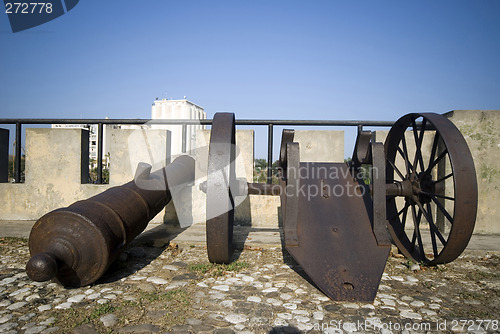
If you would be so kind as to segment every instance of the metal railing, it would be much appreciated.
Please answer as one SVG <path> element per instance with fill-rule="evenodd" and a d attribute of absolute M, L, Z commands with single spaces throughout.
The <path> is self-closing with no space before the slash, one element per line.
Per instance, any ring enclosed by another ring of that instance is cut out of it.
<path fill-rule="evenodd" d="M 186 153 L 186 134 L 188 125 L 212 125 L 212 119 L 189 120 L 181 119 L 29 119 L 25 119 L 0 119 L 0 124 L 15 124 L 16 129 L 15 138 L 15 144 L 14 177 L 16 184 L 21 182 L 21 144 L 22 125 L 33 124 L 41 125 L 48 124 L 98 124 L 97 143 L 97 183 L 102 184 L 103 150 L 103 125 L 143 125 L 147 123 L 149 125 L 182 125 L 182 152 Z M 273 134 L 274 126 L 321 126 L 344 127 L 357 127 L 359 133 L 365 127 L 390 127 L 395 123 L 390 121 L 343 120 L 267 120 L 237 119 L 235 125 L 258 126 L 267 126 L 268 130 L 267 141 L 267 184 L 272 183 L 273 141 Z"/>

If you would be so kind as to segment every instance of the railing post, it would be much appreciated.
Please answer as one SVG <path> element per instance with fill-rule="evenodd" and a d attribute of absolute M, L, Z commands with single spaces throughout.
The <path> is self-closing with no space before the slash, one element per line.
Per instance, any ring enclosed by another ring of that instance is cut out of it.
<path fill-rule="evenodd" d="M 273 140 L 273 124 L 271 123 L 269 124 L 268 125 L 268 144 L 267 173 L 267 182 L 268 184 L 272 184 L 272 160 Z"/>
<path fill-rule="evenodd" d="M 187 129 L 187 125 L 188 124 L 184 123 L 182 125 L 182 153 L 186 153 L 186 143 Z"/>
<path fill-rule="evenodd" d="M 97 136 L 98 142 L 97 163 L 97 181 L 98 185 L 103 183 L 102 176 L 103 160 L 102 162 L 103 148 L 103 123 L 98 123 L 98 131 Z"/>
<path fill-rule="evenodd" d="M 357 127 L 357 133 L 359 137 L 360 134 L 363 130 L 363 126 L 362 124 L 358 124 Z"/>
<path fill-rule="evenodd" d="M 15 183 L 21 183 L 21 140 L 22 126 L 20 122 L 16 122 L 16 134 L 15 159 L 14 163 L 15 169 Z"/>

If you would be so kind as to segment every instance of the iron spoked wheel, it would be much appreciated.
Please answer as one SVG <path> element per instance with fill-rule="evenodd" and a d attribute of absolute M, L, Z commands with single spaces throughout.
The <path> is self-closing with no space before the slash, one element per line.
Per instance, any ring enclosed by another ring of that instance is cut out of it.
<path fill-rule="evenodd" d="M 233 252 L 233 246 L 232 242 L 233 234 L 234 210 L 234 201 L 230 190 L 230 186 L 235 179 L 235 118 L 233 113 L 216 113 L 214 117 L 212 125 L 208 159 L 207 196 L 207 206 L 206 210 L 207 216 L 206 228 L 207 250 L 209 261 L 213 263 L 230 263 Z"/>
<path fill-rule="evenodd" d="M 399 119 L 391 129 L 385 142 L 386 158 L 386 184 L 398 184 L 399 194 L 387 196 L 387 218 L 389 222 L 388 228 L 394 243 L 407 258 L 430 265 L 446 263 L 454 260 L 461 254 L 468 244 L 474 228 L 477 208 L 477 183 L 474 165 L 470 151 L 462 135 L 452 122 L 442 115 L 430 113 L 409 114 Z"/>

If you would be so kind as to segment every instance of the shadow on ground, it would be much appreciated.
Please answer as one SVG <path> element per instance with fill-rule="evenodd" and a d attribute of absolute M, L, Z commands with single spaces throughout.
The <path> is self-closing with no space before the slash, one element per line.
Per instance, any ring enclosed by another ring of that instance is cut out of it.
<path fill-rule="evenodd" d="M 299 334 L 304 333 L 295 327 L 291 326 L 278 326 L 280 327 L 275 327 L 270 330 L 269 333 L 270 334 Z"/>
<path fill-rule="evenodd" d="M 283 223 L 283 217 L 281 207 L 278 207 L 278 220 L 280 235 L 282 255 L 284 264 L 288 265 L 289 267 L 314 287 L 320 292 L 322 293 L 318 287 L 311 279 L 290 253 L 286 250 Z M 289 332 L 284 332 L 287 333 Z"/>
<path fill-rule="evenodd" d="M 152 241 L 137 238 L 128 245 L 114 262 L 110 266 L 101 278 L 94 283 L 98 285 L 101 284 L 111 283 L 130 276 L 148 265 L 157 258 L 164 252 L 165 248 L 164 246 L 158 247 L 154 247 Z"/>

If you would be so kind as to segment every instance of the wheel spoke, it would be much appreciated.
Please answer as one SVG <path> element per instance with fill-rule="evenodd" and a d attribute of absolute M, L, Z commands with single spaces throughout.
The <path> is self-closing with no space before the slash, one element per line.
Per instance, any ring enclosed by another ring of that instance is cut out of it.
<path fill-rule="evenodd" d="M 437 236 L 443 246 L 446 246 L 447 242 L 447 241 L 437 227 L 434 222 L 432 215 L 432 210 L 430 204 L 431 203 L 427 203 L 427 211 L 425 210 L 421 204 L 419 206 L 429 224 L 432 244 L 433 248 L 434 255 L 436 258 L 438 254 L 437 249 L 436 236 Z"/>
<path fill-rule="evenodd" d="M 391 221 L 395 218 L 400 216 L 402 212 L 403 213 L 406 209 L 407 211 L 408 205 L 406 202 L 405 205 L 399 212 L 389 219 Z"/>
<path fill-rule="evenodd" d="M 410 249 L 412 253 L 415 251 L 415 246 L 417 238 L 417 233 L 415 229 L 414 228 L 411 242 L 411 249 Z"/>
<path fill-rule="evenodd" d="M 419 193 L 425 194 L 423 195 L 432 196 L 430 197 L 434 196 L 438 198 L 441 198 L 449 200 L 455 201 L 455 198 L 442 195 L 431 193 L 422 191 Z"/>
<path fill-rule="evenodd" d="M 432 211 L 431 213 L 429 205 L 428 207 L 428 212 L 425 211 L 421 203 L 418 203 L 420 210 L 423 212 L 426 219 L 429 222 L 431 239 L 432 246 L 434 257 L 437 257 L 438 255 L 437 245 L 436 240 L 436 236 L 432 228 L 432 225 L 434 225 L 432 221 Z"/>
<path fill-rule="evenodd" d="M 398 175 L 401 179 L 402 180 L 406 179 L 405 178 L 400 171 L 395 165 L 392 161 L 387 160 L 393 169 Z"/>
<path fill-rule="evenodd" d="M 415 156 L 413 161 L 413 165 L 412 172 L 415 173 L 416 173 L 417 158 L 418 146 L 418 136 L 415 119 L 413 117 L 411 121 L 412 125 L 412 131 L 414 136 L 415 144 Z"/>
<path fill-rule="evenodd" d="M 432 164 L 430 164 L 426 172 L 429 172 L 434 166 L 438 164 L 441 159 L 448 153 L 447 149 L 445 149 L 438 157 L 435 161 L 432 162 Z"/>
<path fill-rule="evenodd" d="M 403 150 L 404 152 L 403 157 L 405 161 L 405 163 L 407 175 L 410 175 L 412 170 L 413 170 L 413 166 L 410 164 L 408 156 L 408 152 L 406 140 L 404 133 L 403 134 L 402 138 Z M 398 147 L 399 149 L 399 146 Z"/>
<path fill-rule="evenodd" d="M 420 159 L 419 159 L 421 167 L 421 171 L 425 171 L 424 162 L 422 152 L 422 147 L 424 139 L 426 124 L 427 126 L 427 120 L 428 119 L 424 118 L 423 119 L 421 126 L 419 142 L 420 145 L 419 149 L 420 155 L 419 153 Z"/>
<path fill-rule="evenodd" d="M 440 135 L 439 134 L 438 132 L 435 132 L 435 135 L 433 141 L 431 152 L 429 159 L 429 167 L 434 158 L 437 151 L 438 144 Z M 427 171 L 431 170 L 430 169 L 428 166 Z"/>
<path fill-rule="evenodd" d="M 429 214 L 430 219 L 429 222 L 431 230 L 434 231 L 434 234 L 437 235 L 443 246 L 446 246 L 447 242 L 447 241 L 441 233 L 436 225 L 433 220 L 432 209 L 430 203 L 427 203 L 427 210 Z"/>
<path fill-rule="evenodd" d="M 435 232 L 434 233 L 439 239 L 443 246 L 446 246 L 447 242 L 447 241 L 437 227 L 433 222 L 428 222 L 430 223 L 431 231 Z"/>
<path fill-rule="evenodd" d="M 405 207 L 406 209 L 403 213 L 402 222 L 401 220 L 402 224 L 402 230 L 404 231 L 405 226 L 406 222 L 407 216 L 409 205 L 408 203 L 405 203 Z"/>
<path fill-rule="evenodd" d="M 412 205 L 412 214 L 414 222 L 414 236 L 415 238 L 415 235 L 419 245 L 419 251 L 423 258 L 423 259 L 427 258 L 425 256 L 422 239 L 420 231 L 420 223 L 422 215 L 422 212 L 419 207 L 419 211 L 417 215 L 415 205 Z M 413 247 L 415 247 L 414 241 L 413 243 L 412 241 Z"/>
<path fill-rule="evenodd" d="M 415 174 L 416 172 L 416 165 L 419 164 L 422 172 L 423 171 L 425 170 L 423 161 L 421 148 L 422 146 L 424 131 L 427 120 L 424 118 L 422 122 L 422 127 L 420 133 L 418 133 L 415 119 L 412 119 L 412 123 L 413 131 L 415 142 L 416 149 L 414 161 L 413 166 L 413 170 Z"/>
<path fill-rule="evenodd" d="M 454 222 L 453 218 L 451 216 L 441 203 L 437 200 L 436 196 L 432 195 L 431 194 L 431 198 L 435 203 L 439 209 L 446 217 L 451 224 L 455 223 Z"/>
<path fill-rule="evenodd" d="M 432 182 L 434 183 L 435 184 L 436 184 L 444 181 L 449 178 L 453 176 L 453 172 L 449 174 L 442 178 Z"/>
<path fill-rule="evenodd" d="M 397 150 L 405 161 L 405 163 L 407 175 L 409 175 L 411 171 L 413 168 L 411 164 L 409 163 L 407 155 L 406 155 L 402 149 L 401 149 L 398 145 Z"/>

